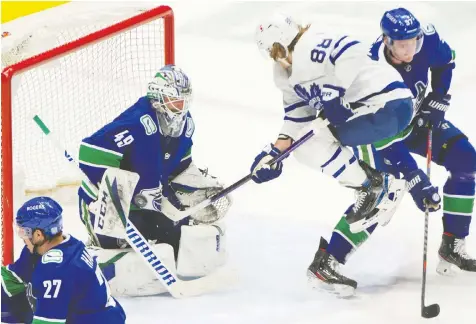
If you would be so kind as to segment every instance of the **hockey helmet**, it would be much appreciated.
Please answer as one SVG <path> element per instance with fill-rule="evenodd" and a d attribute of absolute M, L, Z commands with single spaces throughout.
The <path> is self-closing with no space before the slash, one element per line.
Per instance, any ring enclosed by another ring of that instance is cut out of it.
<path fill-rule="evenodd" d="M 416 38 L 417 41 L 415 53 L 418 53 L 421 49 L 423 42 L 423 33 L 419 22 L 410 11 L 404 8 L 398 8 L 385 12 L 381 20 L 380 26 L 381 28 L 382 34 L 388 38 L 390 46 L 392 46 L 394 41 L 399 40 L 406 40 Z"/>
<path fill-rule="evenodd" d="M 55 235 L 63 230 L 62 212 L 63 210 L 61 206 L 54 200 L 48 197 L 41 196 L 29 200 L 22 205 L 18 211 L 16 217 L 16 223 L 18 234 L 21 238 L 26 238 L 31 239 L 34 231 L 37 229 L 42 230 L 47 239 L 51 239 Z"/>
<path fill-rule="evenodd" d="M 286 57 L 289 56 L 288 47 L 294 39 L 299 34 L 299 26 L 291 17 L 280 14 L 275 14 L 275 15 L 258 25 L 255 32 L 255 40 L 259 49 L 265 57 L 269 57 L 274 44 L 277 43 L 284 48 Z"/>

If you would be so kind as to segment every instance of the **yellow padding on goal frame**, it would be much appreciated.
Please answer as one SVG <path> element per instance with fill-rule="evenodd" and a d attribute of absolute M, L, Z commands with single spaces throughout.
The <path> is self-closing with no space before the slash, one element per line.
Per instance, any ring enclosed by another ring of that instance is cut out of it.
<path fill-rule="evenodd" d="M 71 1 L 1 1 L 1 22 L 2 24 L 18 18 L 22 17 L 41 11 L 64 4 Z"/>

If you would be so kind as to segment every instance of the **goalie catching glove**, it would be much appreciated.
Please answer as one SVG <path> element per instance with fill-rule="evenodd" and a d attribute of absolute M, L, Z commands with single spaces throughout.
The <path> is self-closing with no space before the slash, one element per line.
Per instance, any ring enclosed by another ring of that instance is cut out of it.
<path fill-rule="evenodd" d="M 200 169 L 192 162 L 189 167 L 169 182 L 169 187 L 167 195 L 167 199 L 162 200 L 161 212 L 168 217 L 174 220 L 173 214 L 176 209 L 186 209 L 194 206 L 200 203 L 218 193 L 224 189 L 224 185 L 215 177 L 209 174 L 207 169 Z M 225 196 L 189 216 L 194 219 L 195 223 L 208 224 L 213 223 L 223 218 L 232 204 L 232 200 L 230 196 Z"/>

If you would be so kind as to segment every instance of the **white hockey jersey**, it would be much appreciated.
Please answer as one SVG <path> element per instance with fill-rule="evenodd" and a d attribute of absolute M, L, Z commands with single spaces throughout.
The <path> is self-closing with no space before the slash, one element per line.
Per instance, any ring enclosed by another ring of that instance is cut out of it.
<path fill-rule="evenodd" d="M 384 60 L 373 60 L 369 53 L 371 45 L 359 41 L 349 35 L 336 35 L 320 33 L 315 27 L 311 26 L 303 35 L 296 45 L 293 54 L 292 67 L 285 69 L 276 63 L 274 69 L 274 77 L 275 83 L 282 92 L 285 112 L 285 118 L 281 133 L 296 139 L 302 128 L 310 121 L 315 118 L 316 111 L 307 105 L 293 90 L 294 85 L 299 84 L 305 87 L 309 91 L 310 86 L 315 83 L 321 87 L 325 84 L 345 89 L 345 100 L 350 103 L 354 113 L 353 118 L 366 114 L 374 113 L 383 107 L 389 101 L 402 98 L 412 98 L 411 92 L 404 83 L 399 73 Z"/>

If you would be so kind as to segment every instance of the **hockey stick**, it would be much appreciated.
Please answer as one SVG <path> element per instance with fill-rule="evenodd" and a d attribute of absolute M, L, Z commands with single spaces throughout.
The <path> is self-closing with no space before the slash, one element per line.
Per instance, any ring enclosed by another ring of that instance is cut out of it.
<path fill-rule="evenodd" d="M 173 297 L 178 298 L 200 295 L 209 292 L 222 288 L 233 279 L 230 274 L 221 268 L 204 277 L 186 281 L 180 280 L 170 269 L 174 269 L 163 263 L 163 258 L 155 253 L 150 245 L 133 223 L 128 220 L 125 212 L 122 208 L 116 183 L 108 178 L 105 179 L 108 186 L 109 192 L 114 205 L 125 228 L 126 240 L 133 249 L 140 255 L 143 260 L 152 271 L 155 276 Z M 79 165 L 63 146 L 59 140 L 54 136 L 44 122 L 36 115 L 33 119 L 34 121 L 44 134 L 48 136 L 56 147 L 72 165 L 79 169 L 85 178 L 88 178 L 79 167 Z"/>
<path fill-rule="evenodd" d="M 425 318 L 432 318 L 438 316 L 440 312 L 440 306 L 437 304 L 433 304 L 425 307 L 426 282 L 427 262 L 428 233 L 429 221 L 429 208 L 427 205 L 425 212 L 424 238 L 423 259 L 422 285 L 421 290 L 421 316 Z M 427 146 L 427 174 L 429 180 L 430 178 L 431 165 L 432 157 L 432 125 L 430 124 L 428 129 Z"/>
<path fill-rule="evenodd" d="M 252 179 L 252 174 L 250 173 L 221 191 L 215 194 L 209 198 L 192 207 L 182 210 L 177 209 L 175 206 L 171 205 L 169 209 L 170 209 L 172 214 L 178 219 L 182 219 L 193 214 L 202 209 L 224 197 L 245 184 Z M 314 135 L 314 130 L 311 130 L 294 142 L 291 146 L 286 149 L 280 154 L 268 162 L 269 165 L 272 165 L 281 161 L 288 157 L 290 154 Z M 321 121 L 316 129 L 319 129 L 327 126 L 329 123 L 327 119 L 319 119 Z"/>

